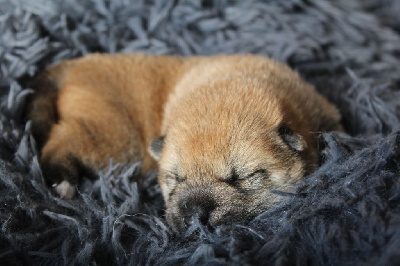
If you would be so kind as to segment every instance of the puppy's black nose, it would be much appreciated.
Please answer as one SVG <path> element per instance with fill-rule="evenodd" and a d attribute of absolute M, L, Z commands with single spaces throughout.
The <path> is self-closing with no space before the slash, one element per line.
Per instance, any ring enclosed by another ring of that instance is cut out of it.
<path fill-rule="evenodd" d="M 184 230 L 191 226 L 197 219 L 201 224 L 206 226 L 209 225 L 209 221 L 211 213 L 212 213 L 216 206 L 216 202 L 211 198 L 206 196 L 200 195 L 191 195 L 179 202 L 179 212 L 177 215 L 181 217 L 181 223 L 179 227 Z"/>

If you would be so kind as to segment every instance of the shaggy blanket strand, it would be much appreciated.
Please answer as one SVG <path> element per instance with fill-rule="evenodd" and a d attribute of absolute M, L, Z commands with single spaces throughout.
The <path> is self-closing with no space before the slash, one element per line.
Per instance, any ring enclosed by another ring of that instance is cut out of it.
<path fill-rule="evenodd" d="M 286 265 L 398 265 L 400 261 L 400 18 L 400 0 L 245 0 L 187 0 L 183 1 L 119 0 L 56 1 L 36 0 L 0 0 L 0 264 L 5 265 Z M 142 52 L 154 54 L 205 55 L 224 53 L 249 53 L 266 55 L 288 64 L 340 108 L 347 133 L 327 133 L 321 136 L 326 141 L 321 168 L 301 182 L 293 193 L 285 193 L 283 202 L 263 213 L 247 224 L 225 225 L 211 231 L 199 224 L 194 224 L 182 235 L 173 234 L 164 219 L 164 205 L 157 182 L 157 171 L 149 172 L 143 182 L 137 182 L 139 164 L 125 165 L 121 173 L 115 171 L 116 167 L 110 160 L 110 171 L 100 173 L 97 180 L 85 179 L 79 188 L 79 196 L 72 200 L 62 200 L 53 196 L 45 185 L 38 161 L 38 153 L 35 142 L 30 133 L 30 123 L 23 123 L 22 113 L 26 96 L 33 92 L 29 88 L 30 80 L 46 67 L 59 61 L 93 52 Z"/>

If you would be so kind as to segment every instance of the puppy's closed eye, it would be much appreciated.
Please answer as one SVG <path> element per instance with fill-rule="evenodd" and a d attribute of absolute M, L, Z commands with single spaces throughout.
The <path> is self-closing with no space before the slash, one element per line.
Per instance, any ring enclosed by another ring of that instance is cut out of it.
<path fill-rule="evenodd" d="M 231 178 L 227 180 L 227 183 L 232 186 L 236 186 L 240 184 L 242 182 L 246 180 L 250 179 L 254 177 L 261 176 L 266 176 L 268 173 L 268 171 L 264 169 L 259 169 L 246 176 L 242 177 L 240 177 L 236 171 L 236 170 L 233 169 L 232 171 Z"/>
<path fill-rule="evenodd" d="M 169 173 L 168 173 L 166 177 L 165 182 L 168 188 L 170 189 L 169 196 L 170 197 L 173 195 L 178 184 L 183 183 L 185 180 L 186 179 L 180 176 L 176 173 L 171 172 Z"/>
<path fill-rule="evenodd" d="M 249 177 L 247 178 L 253 177 L 257 175 L 264 176 L 268 175 L 268 171 L 264 169 L 259 169 L 255 171 L 246 177 Z"/>

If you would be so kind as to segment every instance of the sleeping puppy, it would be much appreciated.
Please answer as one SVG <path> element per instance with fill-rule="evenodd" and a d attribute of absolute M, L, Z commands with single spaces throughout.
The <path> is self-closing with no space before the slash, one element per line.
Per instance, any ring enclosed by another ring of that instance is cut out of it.
<path fill-rule="evenodd" d="M 110 158 L 119 163 L 127 164 L 142 160 L 142 173 L 159 166 L 159 182 L 166 205 L 166 218 L 171 227 L 178 232 L 185 230 L 195 219 L 210 227 L 225 223 L 245 221 L 254 217 L 278 202 L 281 198 L 270 190 L 291 191 L 296 182 L 316 169 L 318 162 L 318 134 L 325 131 L 342 130 L 339 112 L 310 85 L 302 81 L 300 77 L 286 66 L 265 57 L 246 55 L 195 57 L 153 56 L 141 54 L 92 54 L 79 59 L 65 61 L 50 68 L 35 79 L 31 86 L 37 91 L 27 104 L 26 117 L 32 121 L 32 132 L 37 140 L 41 150 L 40 162 L 44 176 L 55 193 L 62 198 L 73 198 L 80 176 L 107 169 Z"/>

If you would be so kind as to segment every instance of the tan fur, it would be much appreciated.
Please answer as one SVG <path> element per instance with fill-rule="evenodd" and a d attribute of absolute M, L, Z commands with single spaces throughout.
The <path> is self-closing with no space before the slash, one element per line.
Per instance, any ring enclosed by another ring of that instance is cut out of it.
<path fill-rule="evenodd" d="M 64 62 L 48 70 L 36 79 L 33 86 L 39 91 L 28 105 L 27 118 L 33 120 L 33 132 L 42 142 L 41 164 L 46 178 L 56 185 L 65 180 L 75 185 L 83 169 L 105 170 L 111 157 L 115 162 L 128 163 L 143 160 L 143 173 L 157 166 L 148 149 L 154 139 L 161 135 L 166 137 L 151 149 L 154 156 L 159 159 L 159 181 L 167 206 L 167 221 L 177 230 L 184 230 L 194 216 L 213 226 L 223 223 L 248 219 L 276 203 L 280 197 L 270 193 L 272 189 L 289 191 L 297 180 L 316 169 L 318 162 L 318 133 L 324 131 L 341 130 L 338 111 L 288 67 L 264 57 L 248 55 L 201 57 L 150 56 L 140 54 L 126 55 L 109 55 L 93 54 L 83 58 Z"/>

